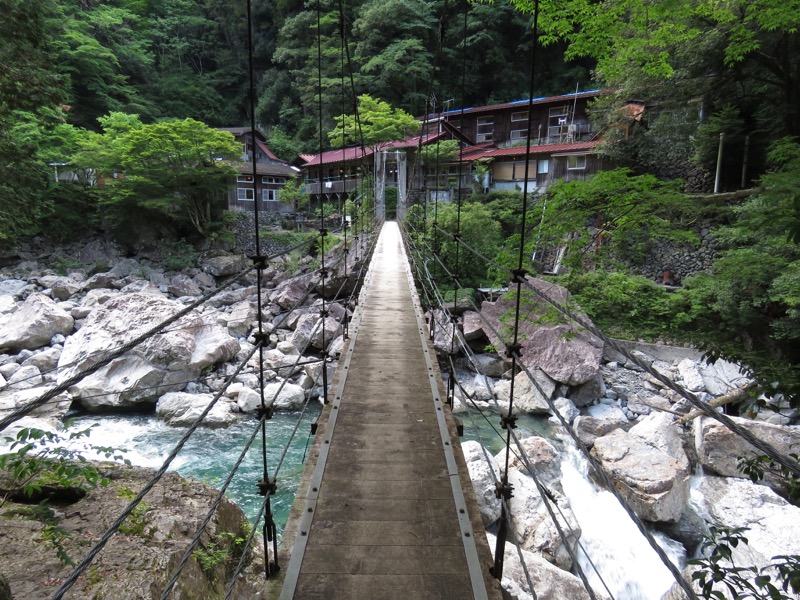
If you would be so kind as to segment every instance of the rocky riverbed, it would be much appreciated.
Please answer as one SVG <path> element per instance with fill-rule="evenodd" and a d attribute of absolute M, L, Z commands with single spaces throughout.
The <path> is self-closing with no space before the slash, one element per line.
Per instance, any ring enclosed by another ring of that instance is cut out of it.
<path fill-rule="evenodd" d="M 760 567 L 776 554 L 798 554 L 798 509 L 783 499 L 779 480 L 769 478 L 755 485 L 737 470 L 736 458 L 753 450 L 709 417 L 694 418 L 684 426 L 677 422 L 689 410 L 685 400 L 639 367 L 643 363 L 707 401 L 747 382 L 734 364 L 705 365 L 692 350 L 640 345 L 629 346 L 640 364 L 615 354 L 584 331 L 563 323 L 545 324 L 542 307 L 528 306 L 523 331 L 523 362 L 539 384 L 533 387 L 524 373 L 514 375 L 514 409 L 548 423 L 549 436 L 531 435 L 521 441 L 549 493 L 556 499 L 566 535 L 561 539 L 524 464 L 512 459 L 508 475 L 515 489 L 511 507 L 525 563 L 533 566 L 537 598 L 585 598 L 569 547 L 588 571 L 587 554 L 605 553 L 605 580 L 617 581 L 616 599 L 656 599 L 669 592 L 669 579 L 646 571 L 647 587 L 609 574 L 608 564 L 623 565 L 628 572 L 651 568 L 631 565 L 635 558 L 609 549 L 596 525 L 612 520 L 603 490 L 592 481 L 547 399 L 552 403 L 614 480 L 633 510 L 661 534 L 677 563 L 695 554 L 709 526 L 748 527 L 749 545 L 735 558 Z M 41 245 L 22 249 L 17 261 L 0 271 L 0 416 L 21 407 L 215 288 L 248 265 L 241 255 L 207 255 L 192 267 L 172 272 L 154 260 L 125 258 L 113 246 L 97 241 L 59 253 L 69 257 L 70 269 L 52 269 L 54 250 Z M 234 379 L 204 425 L 222 428 L 260 407 L 259 352 L 253 354 L 257 293 L 251 272 L 165 330 L 34 411 L 42 428 L 59 425 L 69 410 L 102 412 L 149 411 L 177 428 L 192 422 L 231 375 Z M 290 277 L 282 261 L 275 261 L 263 272 L 265 328 L 269 343 L 263 354 L 266 398 L 277 409 L 293 409 L 319 397 L 323 357 L 331 380 L 343 342 L 341 326 L 349 306 L 328 302 L 324 341 L 319 332 L 321 289 L 313 272 Z M 460 316 L 459 329 L 476 354 L 456 355 L 456 412 L 477 408 L 501 415 L 507 408 L 511 385 L 510 363 L 496 354 L 482 352 L 488 346 L 502 347 L 498 334 L 509 306 L 502 301 L 483 304 L 484 319 L 469 311 Z M 485 526 L 492 532 L 500 515 L 493 480 L 505 466 L 504 454 L 487 462 L 478 441 L 463 444 Z M 736 421 L 784 453 L 800 452 L 796 411 L 783 410 Z M 530 598 L 516 549 L 508 545 L 504 586 L 519 599 Z M 452 351 L 449 324 L 435 329 L 435 346 L 442 355 Z M 336 267 L 328 277 L 327 292 L 355 283 Z M 567 291 L 535 280 L 548 292 L 566 300 Z M 636 547 L 626 536 L 624 547 Z"/>
<path fill-rule="evenodd" d="M 626 516 L 617 512 L 618 503 L 595 482 L 573 441 L 551 409 L 548 399 L 603 468 L 633 511 L 662 536 L 659 542 L 681 569 L 687 558 L 697 557 L 710 527 L 746 528 L 749 543 L 734 550 L 734 563 L 762 568 L 776 555 L 800 553 L 800 509 L 786 501 L 781 481 L 769 476 L 755 484 L 738 469 L 737 457 L 756 455 L 755 449 L 709 416 L 681 419 L 691 411 L 687 400 L 642 368 L 644 364 L 706 402 L 749 383 L 737 366 L 722 361 L 710 366 L 694 350 L 620 341 L 637 360 L 629 360 L 572 325 L 538 318 L 548 310 L 527 296 L 522 313 L 528 316 L 521 329 L 522 363 L 530 369 L 539 386 L 533 386 L 524 371 L 514 377 L 514 411 L 550 420 L 551 433 L 521 439 L 539 480 L 556 502 L 564 537 L 556 531 L 532 476 L 520 459 L 509 463 L 509 480 L 515 492 L 510 504 L 520 549 L 535 564 L 545 561 L 551 565 L 546 583 L 533 579 L 538 598 L 584 598 L 568 546 L 577 556 L 599 596 L 605 595 L 604 582 L 616 598 L 643 600 L 681 597 L 679 590 L 671 589 L 673 580 L 646 545 L 632 554 L 615 547 L 621 536 L 623 546 L 639 546 L 643 540 Z M 499 354 L 470 353 L 456 359 L 455 412 L 478 409 L 490 414 L 506 414 L 509 402 L 511 363 Z M 500 515 L 500 502 L 495 495 L 495 482 L 505 468 L 505 451 L 487 459 L 478 440 L 463 445 L 485 526 L 492 532 Z M 800 431 L 797 411 L 784 406 L 733 420 L 785 455 L 800 452 Z M 474 348 L 502 347 L 497 333 L 507 322 L 503 317 L 513 306 L 513 294 L 493 303 L 483 303 L 482 316 L 466 311 L 458 320 L 466 342 Z M 521 599 L 531 598 L 514 546 L 506 546 L 505 588 Z M 448 321 L 431 314 L 438 324 L 434 336 L 440 356 L 453 349 Z M 534 280 L 532 285 L 566 302 L 568 291 Z M 577 470 L 583 483 L 574 484 Z M 602 524 L 610 525 L 601 537 Z M 590 563 L 598 565 L 599 577 Z"/>
<path fill-rule="evenodd" d="M 346 301 L 332 302 L 334 294 L 346 298 L 357 282 L 345 272 L 340 252 L 334 250 L 324 284 L 314 272 L 312 256 L 299 260 L 300 274 L 290 274 L 287 259 L 275 259 L 262 271 L 265 347 L 254 353 L 258 294 L 254 270 L 229 283 L 229 279 L 245 270 L 249 262 L 242 255 L 219 253 L 202 255 L 194 266 L 171 271 L 152 257 L 125 258 L 116 246 L 97 240 L 67 248 L 55 248 L 36 240 L 19 249 L 17 258 L 0 271 L 0 418 L 61 386 L 64 390 L 19 424 L 59 434 L 64 416 L 79 411 L 107 414 L 154 413 L 167 424 L 180 429 L 194 422 L 232 376 L 233 380 L 202 424 L 207 428 L 224 428 L 240 420 L 250 421 L 261 405 L 260 364 L 263 360 L 265 402 L 275 410 L 294 410 L 322 397 L 322 370 L 327 369 L 331 381 L 343 343 L 343 324 L 350 309 Z M 53 527 L 58 529 L 68 556 L 80 559 L 136 491 L 140 489 L 151 473 L 107 465 L 100 467 L 113 483 L 107 488 L 90 486 L 77 497 L 57 488 L 46 521 L 30 519 L 31 500 L 16 492 L 22 482 L 6 478 L 0 497 L 9 496 L 2 510 L 6 518 L 0 532 L 0 582 L 4 576 L 14 598 L 49 597 L 71 569 L 60 564 L 51 541 Z M 117 550 L 106 549 L 87 575 L 82 578 L 74 597 L 99 598 L 115 593 L 122 598 L 157 597 L 215 495 L 213 488 L 190 482 L 172 473 L 148 497 L 139 517 L 143 530 L 115 536 Z M 175 597 L 202 598 L 217 596 L 225 586 L 230 560 L 209 568 L 193 557 L 186 580 L 182 579 Z M 242 537 L 245 519 L 240 509 L 226 500 L 202 540 L 202 552 L 235 551 L 231 541 Z M 79 382 L 64 387 L 64 382 L 222 285 L 227 287 L 172 324 Z M 236 597 L 255 598 L 257 577 L 243 580 Z M 348 267 L 364 260 L 364 247 L 351 246 Z M 263 553 L 259 545 L 250 561 L 257 565 Z M 327 299 L 323 335 L 321 310 L 323 297 Z M 14 426 L 0 435 L 3 439 L 20 428 Z M 22 566 L 36 563 L 34 570 Z"/>

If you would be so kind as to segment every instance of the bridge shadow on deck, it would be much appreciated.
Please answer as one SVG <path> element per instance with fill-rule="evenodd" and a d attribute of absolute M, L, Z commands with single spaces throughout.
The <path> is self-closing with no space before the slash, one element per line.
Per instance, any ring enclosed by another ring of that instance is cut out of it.
<path fill-rule="evenodd" d="M 491 558 L 452 419 L 443 400 L 445 395 L 432 347 L 427 343 L 425 326 L 410 279 L 408 264 L 396 223 L 388 222 L 381 232 L 351 331 L 351 339 L 344 352 L 325 407 L 281 547 L 283 587 L 278 597 L 276 582 L 269 582 L 269 597 L 306 600 L 501 599 L 499 583 L 488 574 Z"/>

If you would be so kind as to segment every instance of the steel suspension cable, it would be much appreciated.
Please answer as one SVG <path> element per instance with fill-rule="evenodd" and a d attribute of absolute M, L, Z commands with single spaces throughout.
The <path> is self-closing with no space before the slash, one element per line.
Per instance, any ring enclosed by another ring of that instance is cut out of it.
<path fill-rule="evenodd" d="M 531 384 L 535 386 L 540 395 L 545 399 L 551 411 L 571 437 L 579 450 L 584 454 L 593 470 L 601 480 L 605 488 L 613 494 L 663 563 L 673 576 L 676 582 L 683 590 L 691 600 L 697 600 L 696 594 L 691 586 L 685 579 L 682 574 L 669 559 L 645 525 L 644 521 L 637 516 L 614 485 L 609 475 L 605 472 L 600 464 L 591 454 L 586 447 L 580 440 L 572 427 L 557 409 L 548 395 L 542 388 L 529 369 L 524 363 L 520 362 L 520 367 L 526 374 Z M 489 325 L 493 333 L 502 341 L 503 338 L 485 319 L 478 310 L 485 324 Z"/>
<path fill-rule="evenodd" d="M 566 535 L 563 531 L 548 503 L 549 499 L 546 492 L 546 488 L 541 484 L 535 471 L 517 437 L 508 427 L 507 429 L 512 435 L 515 442 L 519 449 L 520 454 L 514 453 L 519 459 L 525 463 L 530 475 L 534 481 L 551 518 L 572 560 L 587 591 L 593 599 L 596 597 L 582 570 L 572 549 L 567 540 Z M 455 378 L 455 367 L 451 356 L 448 357 L 451 369 L 451 374 L 462 393 L 472 404 L 479 412 L 490 424 L 497 434 L 501 436 L 500 432 L 495 429 L 483 412 L 475 403 L 474 398 L 469 395 Z M 602 576 L 584 549 L 584 553 L 587 557 L 591 565 L 611 597 L 613 597 Z M 463 337 L 459 335 L 459 344 L 464 352 L 469 355 L 468 345 Z M 556 502 L 556 507 L 566 523 L 568 521 Z M 477 371 L 481 375 L 480 369 L 475 365 Z M 507 462 L 505 472 L 508 473 L 508 464 Z M 490 392 L 494 398 L 494 392 L 489 389 Z M 495 484 L 500 483 L 495 477 Z M 435 282 L 430 282 L 435 288 Z M 485 384 L 486 383 L 485 376 L 483 376 Z M 582 547 L 580 541 L 577 543 Z M 507 445 L 507 452 L 510 447 Z"/>
<path fill-rule="evenodd" d="M 215 500 L 186 550 L 161 596 L 161 600 L 165 600 L 169 595 L 192 554 L 193 550 L 199 542 L 201 536 L 219 505 L 230 483 L 241 465 L 259 430 L 263 431 L 265 427 L 265 422 L 269 417 L 269 413 L 264 406 L 263 399 L 263 384 L 261 387 L 262 409 L 257 427 L 246 443 L 242 452 L 232 468 L 226 480 L 219 490 Z M 309 404 L 309 397 L 304 404 L 294 428 L 286 443 L 280 458 L 274 471 L 273 478 L 270 482 L 269 493 L 265 495 L 264 508 L 268 507 L 268 499 L 274 492 L 274 484 L 287 453 Z M 271 369 L 276 371 L 283 368 L 290 368 L 293 372 L 301 364 L 301 360 L 322 321 L 318 321 L 312 329 L 303 348 L 299 352 L 293 364 Z M 285 378 L 273 395 L 270 406 L 276 401 L 288 380 Z M 260 355 L 260 368 L 263 374 L 263 355 Z M 309 296 L 308 292 L 300 302 L 301 303 Z M 337 294 L 343 289 L 344 281 Z M 286 313 L 284 320 L 288 317 L 290 313 Z"/>

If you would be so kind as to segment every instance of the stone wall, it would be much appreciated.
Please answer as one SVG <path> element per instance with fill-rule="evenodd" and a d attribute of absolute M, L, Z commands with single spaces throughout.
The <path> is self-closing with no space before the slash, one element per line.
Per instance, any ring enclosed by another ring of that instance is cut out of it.
<path fill-rule="evenodd" d="M 712 221 L 705 220 L 695 230 L 701 243 L 696 247 L 691 244 L 684 244 L 663 240 L 658 240 L 654 242 L 650 252 L 644 262 L 639 264 L 628 264 L 632 271 L 658 283 L 671 285 L 680 284 L 688 277 L 709 269 L 718 255 L 718 244 L 711 234 Z"/>

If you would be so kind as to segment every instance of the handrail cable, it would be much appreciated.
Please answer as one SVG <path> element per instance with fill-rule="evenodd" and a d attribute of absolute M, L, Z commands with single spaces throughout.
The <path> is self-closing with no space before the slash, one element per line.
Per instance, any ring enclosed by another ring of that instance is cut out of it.
<path fill-rule="evenodd" d="M 161 600 L 165 600 L 169 595 L 192 554 L 193 550 L 199 542 L 201 536 L 222 500 L 229 485 L 240 467 L 258 432 L 264 430 L 266 421 L 270 418 L 269 412 L 263 409 L 260 412 L 258 425 L 248 440 L 224 483 L 220 487 L 214 501 L 175 569 L 171 578 L 161 596 Z M 309 399 L 306 400 L 300 413 L 297 424 L 287 442 L 280 461 L 286 456 L 288 449 L 309 404 Z M 303 353 L 307 348 L 321 321 L 317 321 L 306 344 L 291 367 L 296 368 Z M 272 397 L 270 407 L 275 403 L 289 379 L 284 379 Z M 277 479 L 278 469 L 276 466 L 273 476 L 273 482 Z M 264 497 L 269 498 L 274 492 L 274 488 Z M 263 406 L 263 387 L 262 389 L 262 408 Z"/>
<path fill-rule="evenodd" d="M 522 455 L 514 454 L 525 463 L 528 470 L 537 487 L 538 490 L 554 524 L 569 554 L 579 573 L 581 579 L 588 592 L 593 599 L 596 598 L 592 589 L 582 570 L 572 549 L 567 540 L 566 535 L 563 531 L 548 503 L 549 499 L 546 492 L 546 488 L 540 482 L 524 450 L 516 436 L 512 433 L 515 441 Z M 489 423 L 482 410 L 477 405 L 474 399 L 461 385 L 455 377 L 455 366 L 451 356 L 448 356 L 453 384 L 458 386 L 463 394 Z M 486 378 L 481 372 L 474 360 L 473 364 L 480 375 L 495 401 L 497 402 L 496 397 L 486 382 Z M 604 581 L 593 562 L 589 559 L 590 563 L 594 569 L 606 589 L 613 599 L 613 596 Z M 465 352 L 469 347 L 462 335 L 458 335 L 459 344 Z M 556 507 L 566 523 L 568 521 L 556 502 Z M 505 474 L 508 474 L 508 463 L 507 461 Z M 431 285 L 435 288 L 435 282 L 430 281 Z M 492 426 L 496 433 L 501 433 Z M 495 484 L 500 483 L 495 478 Z M 510 449 L 507 445 L 507 454 Z M 505 502 L 505 498 L 500 499 Z M 578 541 L 579 546 L 581 541 Z M 493 478 L 494 474 L 492 470 Z"/>
<path fill-rule="evenodd" d="M 209 403 L 195 422 L 186 432 L 151 480 L 144 487 L 86 556 L 80 564 L 76 567 L 62 586 L 53 597 L 53 600 L 59 600 L 62 596 L 75 582 L 80 575 L 88 566 L 125 520 L 163 475 L 168 467 L 203 420 L 220 399 L 234 379 L 248 363 L 264 342 L 264 338 L 257 342 L 250 351 L 241 361 L 236 370 L 226 378 L 221 388 Z M 309 288 L 303 296 L 295 303 L 294 308 L 301 306 L 312 292 Z M 285 320 L 292 311 L 288 311 L 281 317 Z"/>
<path fill-rule="evenodd" d="M 267 455 L 266 421 L 272 417 L 272 410 L 267 408 L 264 393 L 264 357 L 263 353 L 266 337 L 263 330 L 262 271 L 266 264 L 261 255 L 257 177 L 256 131 L 255 122 L 255 82 L 253 48 L 252 0 L 246 1 L 248 56 L 249 101 L 252 144 L 252 172 L 254 191 L 254 201 L 253 206 L 256 252 L 254 259 L 257 263 L 257 283 L 258 305 L 257 321 L 258 331 L 255 335 L 258 345 L 259 357 L 258 366 L 262 463 L 262 478 L 258 485 L 259 493 L 267 497 L 267 517 L 264 524 L 265 564 L 265 578 L 269 579 L 271 575 L 277 573 L 280 569 L 278 562 L 276 536 L 272 535 L 274 528 L 270 506 L 270 497 L 275 491 L 274 485 L 270 485 Z M 180 574 L 181 565 L 161 598 L 166 598 Z M 270 561 L 269 541 L 273 541 L 273 553 L 274 561 Z M 191 552 L 184 555 L 182 564 L 185 565 Z M 190 545 L 191 549 L 198 542 L 194 542 Z M 210 521 L 212 512 L 206 517 Z"/>
<path fill-rule="evenodd" d="M 556 408 L 552 401 L 544 391 L 527 366 L 520 361 L 519 366 L 526 373 L 531 384 L 535 386 L 548 405 L 551 411 L 572 438 L 576 445 L 586 457 L 589 464 L 603 483 L 604 487 L 613 494 L 634 523 L 680 586 L 691 600 L 698 600 L 696 594 L 690 584 L 688 584 L 680 571 L 672 563 L 643 522 L 630 507 L 619 491 L 615 487 L 610 477 L 579 439 L 573 428 Z M 495 335 L 503 341 L 503 337 L 494 328 L 489 325 Z M 488 325 L 488 321 L 479 312 L 484 323 Z"/>
<path fill-rule="evenodd" d="M 255 527 L 247 540 L 243 548 L 241 557 L 231 577 L 226 590 L 226 594 L 225 599 L 229 598 L 236 580 L 244 565 L 245 558 L 253 539 L 255 532 Z M 361 265 L 358 273 L 357 282 L 362 279 L 366 273 L 366 260 Z M 256 525 L 259 523 L 267 503 L 264 502 L 255 520 Z M 276 468 L 276 477 L 284 458 L 283 457 L 281 457 Z M 358 289 L 358 282 L 350 294 L 351 300 Z M 292 436 L 296 433 L 299 426 L 300 421 L 299 419 Z M 373 248 L 378 239 L 374 238 L 371 244 Z"/>

